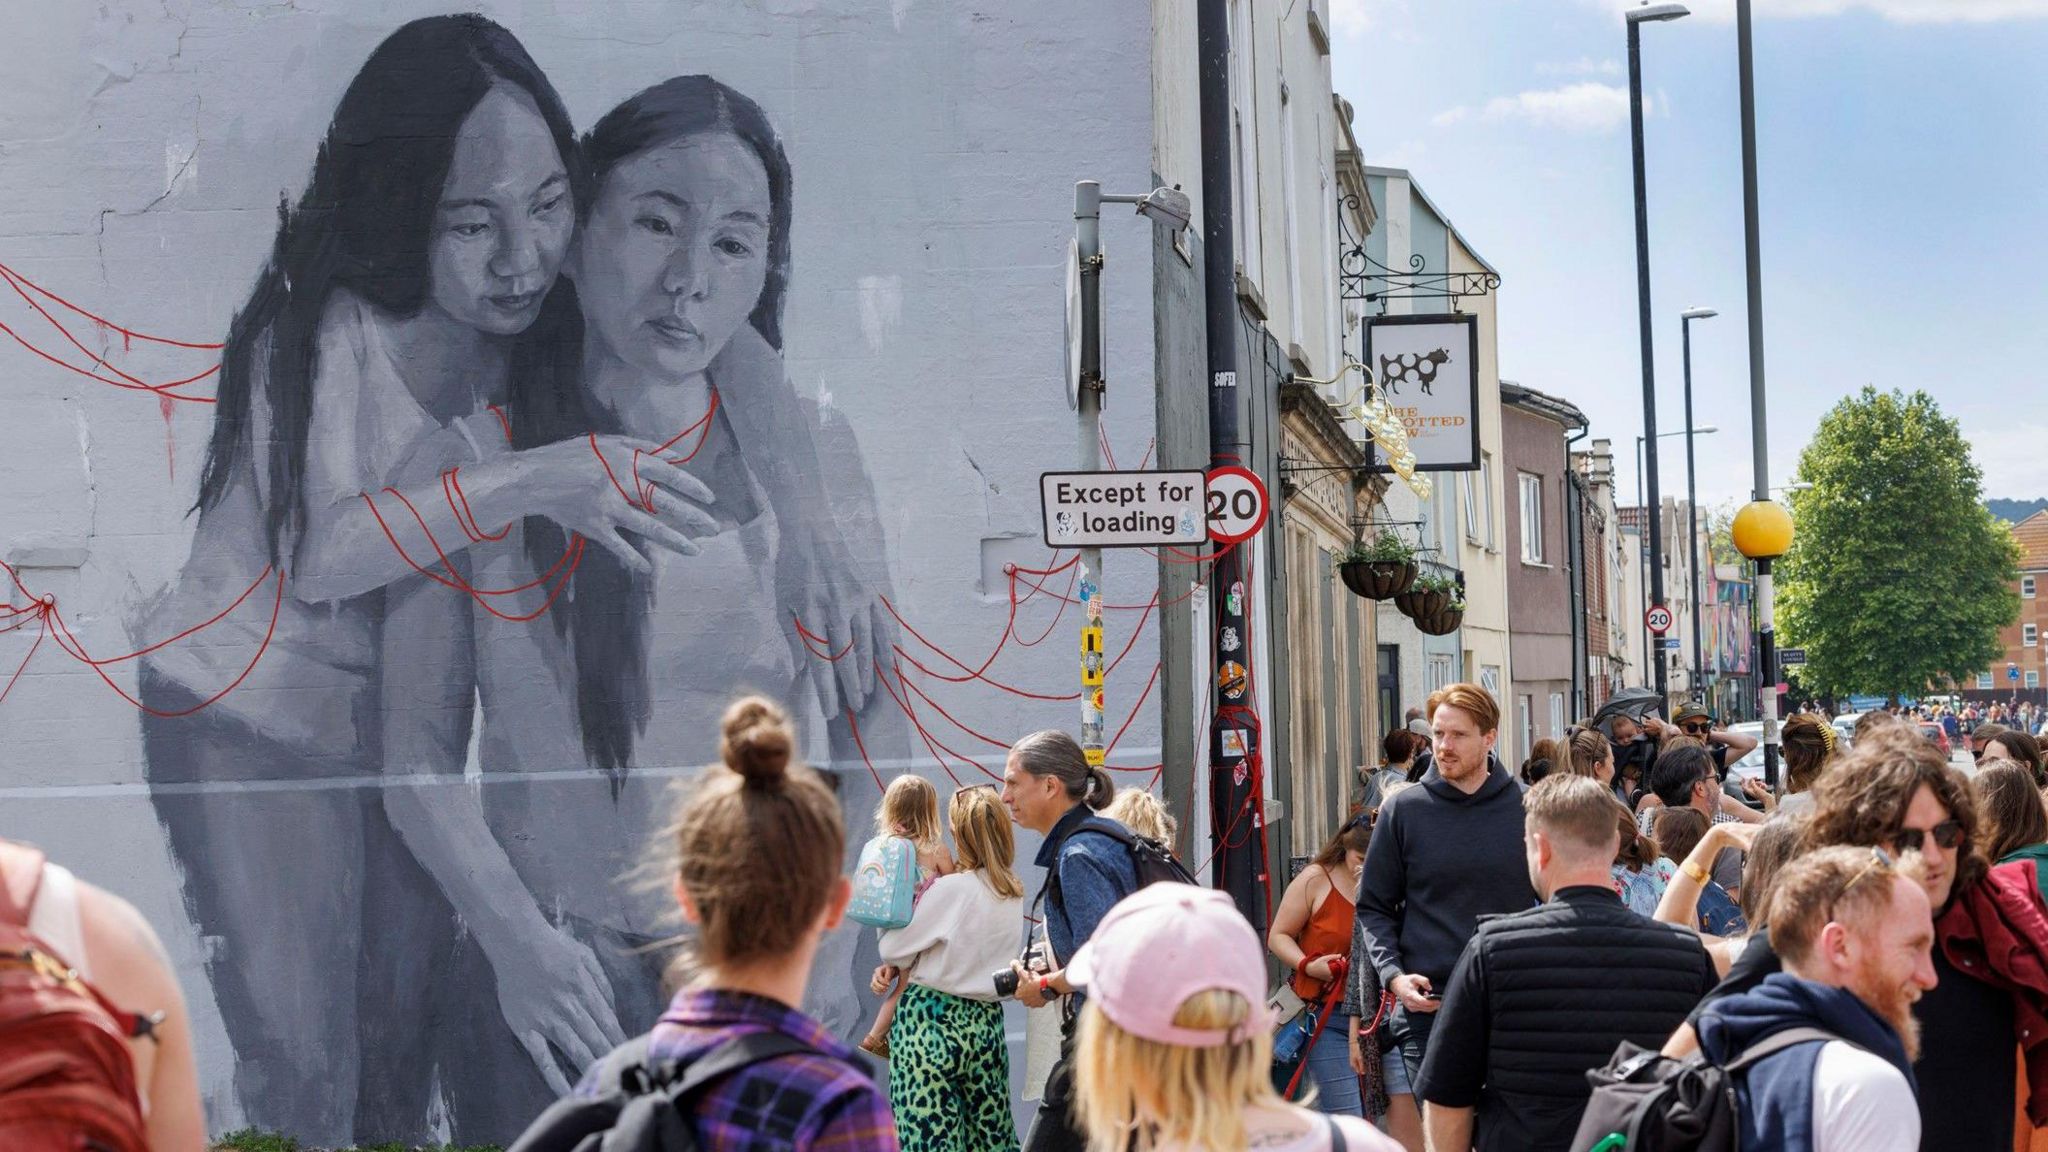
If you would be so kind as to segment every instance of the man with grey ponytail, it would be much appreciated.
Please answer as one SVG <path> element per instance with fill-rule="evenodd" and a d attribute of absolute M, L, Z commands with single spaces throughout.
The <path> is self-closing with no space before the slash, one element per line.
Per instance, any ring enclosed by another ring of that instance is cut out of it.
<path fill-rule="evenodd" d="M 1104 768 L 1089 766 L 1078 743 L 1063 730 L 1045 730 L 1025 737 L 1012 747 L 1006 763 L 1002 795 L 1015 823 L 1044 837 L 1035 862 L 1046 871 L 1046 879 L 1034 903 L 1043 906 L 1042 917 L 1052 956 L 1050 971 L 1033 972 L 1017 964 L 1017 999 L 1033 1009 L 1064 997 L 1061 1055 L 1047 1082 L 1040 1108 L 1025 1147 L 1027 1152 L 1081 1152 L 1088 1145 L 1072 1119 L 1074 1025 L 1078 1015 L 1079 997 L 1064 979 L 1064 966 L 1113 906 L 1140 887 L 1128 831 L 1098 813 L 1110 803 L 1116 789 Z"/>

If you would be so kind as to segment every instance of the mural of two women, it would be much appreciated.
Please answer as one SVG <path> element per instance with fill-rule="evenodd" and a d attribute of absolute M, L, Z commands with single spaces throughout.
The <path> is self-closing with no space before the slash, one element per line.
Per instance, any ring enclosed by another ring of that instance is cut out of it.
<path fill-rule="evenodd" d="M 874 655 L 889 644 L 882 565 L 855 552 L 879 542 L 870 487 L 849 432 L 797 396 L 780 364 L 793 216 L 791 165 L 767 116 L 750 99 L 706 76 L 677 77 L 633 95 L 577 140 L 557 93 L 510 32 L 476 15 L 407 23 L 373 52 L 343 96 L 302 197 L 283 208 L 273 258 L 231 326 L 191 558 L 148 626 L 168 638 L 207 618 L 270 567 L 287 573 L 279 619 L 232 617 L 204 638 L 154 652 L 142 670 L 147 767 L 236 1056 L 236 1090 L 249 1121 L 317 1141 L 417 1138 L 433 1119 L 458 1140 L 504 1139 L 604 1050 L 659 1015 L 667 900 L 623 880 L 657 839 L 669 785 L 714 753 L 718 709 L 741 690 L 816 697 L 817 753 L 841 767 L 854 820 L 875 802 L 851 724 L 877 757 L 901 746 L 875 706 Z M 861 1012 L 852 932 L 828 953 L 821 1014 L 847 1031 Z M 235 692 L 199 707 L 262 652 Z"/>

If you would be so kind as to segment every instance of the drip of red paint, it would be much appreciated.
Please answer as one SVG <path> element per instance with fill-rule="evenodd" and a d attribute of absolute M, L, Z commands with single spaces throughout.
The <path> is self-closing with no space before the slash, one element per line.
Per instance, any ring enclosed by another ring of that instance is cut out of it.
<path fill-rule="evenodd" d="M 170 480 L 175 483 L 175 444 L 173 424 L 173 398 L 167 395 L 159 395 L 159 406 L 165 427 L 165 436 L 167 459 Z"/>

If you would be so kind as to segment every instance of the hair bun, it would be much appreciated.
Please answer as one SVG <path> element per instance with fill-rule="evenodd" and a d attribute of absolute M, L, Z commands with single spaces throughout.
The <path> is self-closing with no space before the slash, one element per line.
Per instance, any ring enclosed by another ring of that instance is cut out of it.
<path fill-rule="evenodd" d="M 749 787 L 771 789 L 779 786 L 786 776 L 794 742 L 787 713 L 770 701 L 757 695 L 739 699 L 727 709 L 722 720 L 721 757 L 726 766 L 743 777 Z"/>

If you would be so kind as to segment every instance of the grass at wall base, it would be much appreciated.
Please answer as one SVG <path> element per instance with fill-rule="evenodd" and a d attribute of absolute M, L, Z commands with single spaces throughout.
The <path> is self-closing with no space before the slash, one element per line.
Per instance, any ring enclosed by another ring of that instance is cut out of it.
<path fill-rule="evenodd" d="M 293 1138 L 279 1134 L 246 1129 L 225 1134 L 212 1144 L 212 1152 L 503 1152 L 497 1145 L 463 1146 L 435 1144 L 409 1145 L 394 1142 L 362 1145 L 331 1149 L 304 1144 Z"/>

